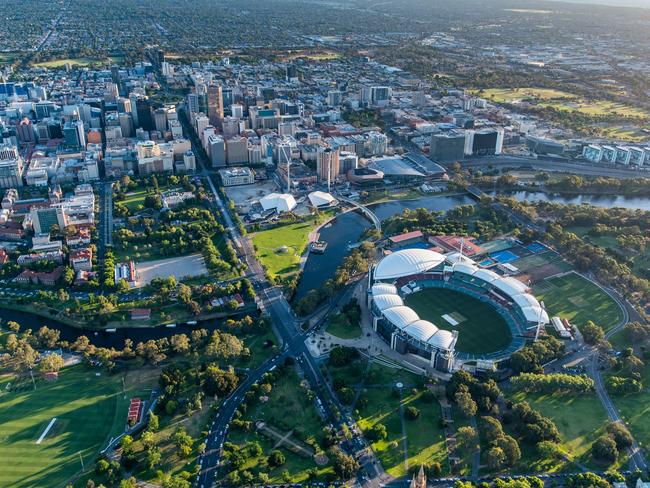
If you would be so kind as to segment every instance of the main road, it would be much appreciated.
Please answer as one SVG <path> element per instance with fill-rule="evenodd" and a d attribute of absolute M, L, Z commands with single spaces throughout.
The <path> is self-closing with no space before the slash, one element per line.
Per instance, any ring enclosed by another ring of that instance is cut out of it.
<path fill-rule="evenodd" d="M 273 286 L 266 278 L 263 268 L 256 258 L 252 244 L 249 238 L 241 234 L 239 228 L 234 222 L 214 183 L 197 136 L 185 117 L 181 115 L 180 119 L 191 141 L 193 150 L 202 175 L 206 180 L 213 196 L 215 207 L 222 219 L 239 257 L 248 267 L 248 276 L 258 295 L 260 309 L 270 318 L 271 325 L 282 343 L 281 352 L 254 370 L 248 372 L 246 378 L 220 408 L 212 422 L 206 442 L 206 451 L 199 458 L 200 471 L 195 485 L 205 488 L 213 486 L 221 458 L 222 445 L 227 435 L 228 427 L 236 409 L 252 385 L 260 380 L 264 374 L 289 357 L 294 358 L 315 394 L 317 404 L 325 420 L 341 431 L 345 423 L 352 433 L 351 443 L 354 449 L 360 453 L 359 460 L 370 479 L 376 480 L 380 472 L 377 461 L 354 426 L 353 420 L 348 416 L 324 377 L 317 361 L 311 354 L 305 342 L 310 332 L 301 330 L 301 321 L 296 317 L 281 288 Z"/>

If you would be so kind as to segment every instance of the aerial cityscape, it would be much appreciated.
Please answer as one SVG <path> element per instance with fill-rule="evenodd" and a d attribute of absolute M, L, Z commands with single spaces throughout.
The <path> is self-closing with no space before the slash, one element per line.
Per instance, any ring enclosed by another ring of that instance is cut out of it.
<path fill-rule="evenodd" d="M 462 0 L 347 0 L 173 0 L 3 0 L 0 43 L 0 488 L 427 487 L 480 488 L 650 488 L 650 4 L 644 1 Z"/>

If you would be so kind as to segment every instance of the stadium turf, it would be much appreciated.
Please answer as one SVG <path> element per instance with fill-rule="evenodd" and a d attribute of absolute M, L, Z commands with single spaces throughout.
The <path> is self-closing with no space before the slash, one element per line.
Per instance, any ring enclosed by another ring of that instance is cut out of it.
<path fill-rule="evenodd" d="M 484 354 L 503 350 L 510 344 L 512 337 L 508 326 L 504 320 L 492 306 L 457 291 L 439 288 L 429 288 L 407 296 L 405 301 L 407 306 L 411 307 L 421 318 L 433 322 L 439 329 L 458 330 L 459 334 L 456 350 L 472 354 Z M 454 327 L 441 316 L 458 314 L 466 319 Z"/>
<path fill-rule="evenodd" d="M 120 419 L 116 419 L 116 406 L 122 402 L 120 379 L 116 377 L 98 376 L 80 366 L 62 371 L 58 379 L 50 382 L 37 378 L 35 391 L 30 378 L 21 383 L 19 391 L 9 391 L 5 388 L 9 382 L 14 383 L 14 378 L 0 377 L 0 487 L 10 487 L 63 486 L 81 467 L 80 454 L 87 466 L 92 466 L 94 457 L 107 441 Z M 53 418 L 57 419 L 39 444 L 35 444 Z"/>

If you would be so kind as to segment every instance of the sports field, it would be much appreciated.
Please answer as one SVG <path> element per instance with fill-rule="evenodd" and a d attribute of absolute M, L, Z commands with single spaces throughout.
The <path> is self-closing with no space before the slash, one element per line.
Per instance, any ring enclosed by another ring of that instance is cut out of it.
<path fill-rule="evenodd" d="M 441 329 L 452 330 L 458 330 L 459 334 L 456 350 L 462 352 L 474 354 L 484 354 L 504 350 L 510 343 L 512 338 L 508 325 L 495 309 L 488 304 L 456 291 L 439 288 L 431 288 L 406 296 L 406 305 L 412 308 L 421 318 L 432 322 Z M 456 321 L 458 325 L 451 325 Z"/>
<path fill-rule="evenodd" d="M 565 275 L 547 279 L 533 285 L 533 290 L 536 297 L 545 304 L 549 316 L 557 315 L 568 320 L 574 325 L 583 326 L 590 320 L 607 330 L 611 329 L 622 320 L 622 312 L 616 302 L 597 286 L 576 273 L 570 273 Z"/>
<path fill-rule="evenodd" d="M 61 372 L 58 380 L 48 382 L 37 378 L 35 391 L 29 380 L 19 391 L 7 391 L 6 386 L 14 377 L 0 377 L 0 486 L 7 487 L 63 486 L 68 479 L 81 469 L 80 454 L 87 466 L 92 466 L 94 457 L 110 438 L 121 430 L 124 418 L 120 417 L 118 410 L 127 411 L 121 393 L 121 378 L 117 376 L 109 377 L 104 373 L 99 377 L 81 367 L 74 367 Z M 38 445 L 37 442 L 54 418 L 51 428 Z"/>

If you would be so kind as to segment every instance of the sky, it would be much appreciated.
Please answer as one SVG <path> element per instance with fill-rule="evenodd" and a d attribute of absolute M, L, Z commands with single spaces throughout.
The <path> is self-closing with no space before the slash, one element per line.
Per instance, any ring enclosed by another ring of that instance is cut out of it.
<path fill-rule="evenodd" d="M 644 8 L 650 8 L 650 0 L 565 0 L 573 3 L 592 4 L 596 4 L 614 6 L 639 7 Z M 559 1 L 561 0 L 554 0 Z"/>

